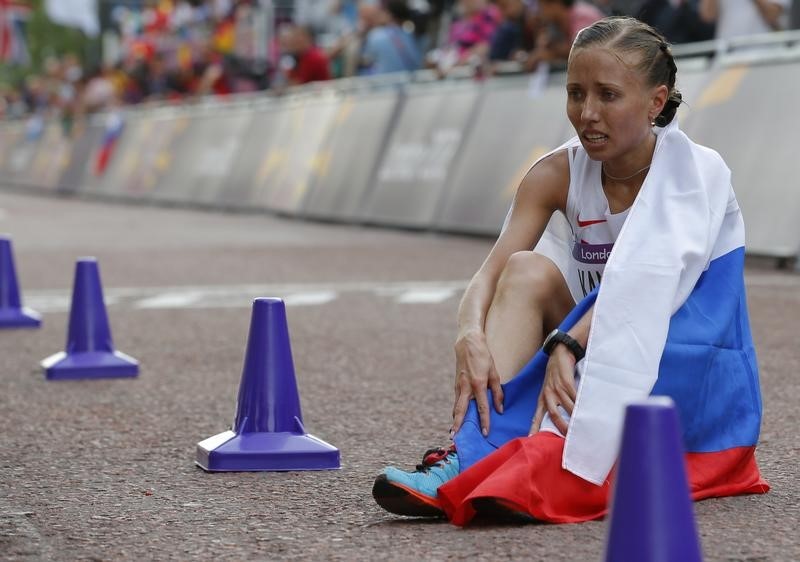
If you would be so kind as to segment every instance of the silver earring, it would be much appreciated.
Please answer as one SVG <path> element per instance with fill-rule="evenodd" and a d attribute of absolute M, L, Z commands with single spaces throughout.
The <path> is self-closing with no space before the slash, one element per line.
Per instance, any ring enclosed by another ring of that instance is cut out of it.
<path fill-rule="evenodd" d="M 654 119 L 651 119 L 650 123 L 651 127 L 655 126 L 656 124 Z"/>

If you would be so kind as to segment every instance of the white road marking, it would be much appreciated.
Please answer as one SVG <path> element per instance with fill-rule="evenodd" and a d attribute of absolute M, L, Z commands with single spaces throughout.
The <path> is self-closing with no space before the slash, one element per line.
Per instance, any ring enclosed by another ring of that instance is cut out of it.
<path fill-rule="evenodd" d="M 426 303 L 435 304 L 445 302 L 466 288 L 468 281 L 464 280 L 449 281 L 409 281 L 387 282 L 362 281 L 350 282 L 202 286 L 132 287 L 109 288 L 104 290 L 106 305 L 138 309 L 199 309 L 222 308 L 250 308 L 255 297 L 281 297 L 288 306 L 308 306 L 329 304 L 344 293 L 366 293 L 381 298 L 388 298 L 403 304 Z M 71 290 L 50 290 L 28 291 L 22 289 L 23 304 L 40 312 L 64 312 L 70 310 Z M 800 288 L 800 275 L 788 272 L 766 271 L 747 271 L 745 284 L 753 290 Z"/>
<path fill-rule="evenodd" d="M 37 294 L 30 292 L 24 292 L 22 296 L 22 304 L 40 312 L 61 312 L 70 310 L 70 296 L 66 295 L 57 295 Z"/>
<path fill-rule="evenodd" d="M 321 291 L 319 292 L 299 293 L 287 296 L 283 299 L 286 306 L 301 306 L 325 304 L 332 301 L 338 297 L 337 293 L 333 291 Z"/>
<path fill-rule="evenodd" d="M 189 308 L 196 304 L 204 296 L 199 292 L 195 292 L 189 291 L 187 292 L 176 292 L 166 293 L 143 299 L 134 303 L 133 307 L 140 309 L 162 309 Z"/>
<path fill-rule="evenodd" d="M 117 305 L 140 310 L 230 308 L 249 308 L 256 297 L 273 297 L 282 298 L 287 306 L 304 306 L 323 305 L 333 301 L 344 293 L 365 293 L 384 298 L 407 299 L 400 302 L 422 302 L 437 303 L 445 300 L 466 287 L 467 281 L 451 281 L 411 282 L 345 282 L 294 284 L 199 286 L 132 288 L 110 288 L 104 290 L 107 306 Z M 40 312 L 62 312 L 70 309 L 71 291 L 23 291 L 23 304 Z"/>
<path fill-rule="evenodd" d="M 39 312 L 60 312 L 69 311 L 71 306 L 71 293 L 65 292 L 61 294 L 52 292 L 43 293 L 33 292 L 23 292 L 22 299 L 22 304 Z M 114 306 L 120 302 L 119 296 L 112 296 L 104 295 L 104 301 L 107 306 Z"/>
<path fill-rule="evenodd" d="M 450 288 L 446 288 L 444 289 L 434 289 L 412 290 L 403 293 L 397 298 L 397 302 L 406 304 L 413 303 L 440 303 L 450 298 L 455 294 L 455 290 Z"/>

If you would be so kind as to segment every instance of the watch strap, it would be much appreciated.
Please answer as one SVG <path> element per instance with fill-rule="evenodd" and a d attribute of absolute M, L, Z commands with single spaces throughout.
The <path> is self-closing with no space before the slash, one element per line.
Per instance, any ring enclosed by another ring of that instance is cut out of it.
<path fill-rule="evenodd" d="M 561 344 L 565 345 L 573 355 L 576 361 L 577 362 L 584 358 L 585 354 L 585 350 L 581 344 L 566 332 L 559 330 L 554 330 L 546 339 L 542 350 L 549 355 L 551 354 L 556 345 Z"/>

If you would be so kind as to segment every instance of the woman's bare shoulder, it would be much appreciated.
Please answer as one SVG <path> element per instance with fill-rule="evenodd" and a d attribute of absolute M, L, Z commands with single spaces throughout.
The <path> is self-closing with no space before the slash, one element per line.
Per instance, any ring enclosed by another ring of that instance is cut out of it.
<path fill-rule="evenodd" d="M 554 208 L 563 208 L 566 202 L 566 197 L 569 186 L 570 173 L 567 149 L 563 149 L 555 152 L 538 161 L 526 174 L 519 187 L 517 198 L 530 199 L 550 206 Z"/>

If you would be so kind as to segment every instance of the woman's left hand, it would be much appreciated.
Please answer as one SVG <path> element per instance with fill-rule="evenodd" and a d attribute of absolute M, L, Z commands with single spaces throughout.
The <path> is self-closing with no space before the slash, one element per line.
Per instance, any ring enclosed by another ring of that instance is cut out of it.
<path fill-rule="evenodd" d="M 575 356 L 563 345 L 557 345 L 553 350 L 547 365 L 543 385 L 539 397 L 535 414 L 529 435 L 533 435 L 540 430 L 545 413 L 547 413 L 558 430 L 566 436 L 568 424 L 562 417 L 557 407 L 561 406 L 571 417 L 576 397 L 575 374 Z"/>

